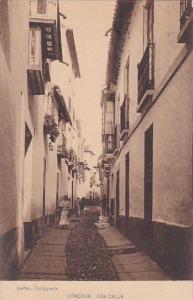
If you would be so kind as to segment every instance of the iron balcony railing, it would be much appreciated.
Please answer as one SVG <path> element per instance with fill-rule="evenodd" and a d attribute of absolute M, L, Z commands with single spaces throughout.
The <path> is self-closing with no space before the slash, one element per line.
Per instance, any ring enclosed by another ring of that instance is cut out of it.
<path fill-rule="evenodd" d="M 128 129 L 129 127 L 129 101 L 128 97 L 125 97 L 124 101 L 121 107 L 121 117 L 120 115 L 121 119 L 121 134 L 124 129 Z"/>
<path fill-rule="evenodd" d="M 108 139 L 108 136 L 113 136 L 114 132 L 114 122 L 112 121 L 106 121 L 104 127 L 104 129 L 102 133 L 102 139 L 105 143 L 106 139 Z"/>
<path fill-rule="evenodd" d="M 154 88 L 154 65 L 155 51 L 155 47 L 154 43 L 149 43 L 147 46 L 141 61 L 138 65 L 138 102 L 139 104 L 141 100 L 147 90 L 153 90 Z"/>
<path fill-rule="evenodd" d="M 74 150 L 71 148 L 69 151 L 69 161 L 76 164 L 78 160 L 77 161 L 77 156 Z"/>
<path fill-rule="evenodd" d="M 114 125 L 113 121 L 104 121 L 102 134 L 104 135 L 109 134 L 113 134 L 114 128 L 114 127 L 113 123 Z"/>
<path fill-rule="evenodd" d="M 180 28 L 182 28 L 186 22 L 190 15 L 193 10 L 193 1 L 191 0 L 180 0 Z"/>
<path fill-rule="evenodd" d="M 115 147 L 115 143 L 114 134 L 107 134 L 105 137 L 105 153 L 108 154 L 112 154 L 114 151 Z"/>

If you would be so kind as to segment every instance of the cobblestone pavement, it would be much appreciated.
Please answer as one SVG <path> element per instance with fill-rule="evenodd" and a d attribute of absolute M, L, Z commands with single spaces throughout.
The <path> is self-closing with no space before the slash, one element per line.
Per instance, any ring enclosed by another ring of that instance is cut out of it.
<path fill-rule="evenodd" d="M 50 227 L 36 243 L 36 244 L 26 259 L 22 268 L 18 273 L 17 280 L 54 280 L 71 281 L 75 280 L 108 281 L 122 280 L 126 281 L 137 280 L 169 280 L 168 276 L 156 263 L 134 244 L 123 236 L 116 228 L 110 226 L 105 229 L 98 229 L 94 224 L 98 219 L 97 207 L 92 206 L 88 208 L 86 215 L 80 218 L 72 217 L 70 223 L 69 228 L 64 230 L 57 227 Z"/>
<path fill-rule="evenodd" d="M 68 237 L 68 241 L 66 246 L 67 268 L 68 276 L 68 280 L 104 280 L 119 280 L 115 269 L 109 254 L 106 248 L 103 238 L 99 234 L 97 229 L 93 223 L 96 222 L 97 218 L 96 214 L 91 213 L 83 217 L 81 221 L 75 226 Z"/>

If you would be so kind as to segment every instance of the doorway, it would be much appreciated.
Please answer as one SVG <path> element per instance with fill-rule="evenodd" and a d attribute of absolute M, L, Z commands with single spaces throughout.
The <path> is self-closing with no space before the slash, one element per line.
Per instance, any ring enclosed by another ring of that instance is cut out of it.
<path fill-rule="evenodd" d="M 151 125 L 147 131 L 145 133 L 145 165 L 144 184 L 144 218 L 151 221 L 152 220 L 152 216 L 153 192 L 153 125 Z"/>
<path fill-rule="evenodd" d="M 129 153 L 127 153 L 125 157 L 125 217 L 126 223 L 127 223 L 129 216 Z"/>
<path fill-rule="evenodd" d="M 43 164 L 43 216 L 45 216 L 45 194 L 46 180 L 46 160 L 44 157 Z"/>
<path fill-rule="evenodd" d="M 116 217 L 115 222 L 117 225 L 119 218 L 119 210 L 120 206 L 119 191 L 119 180 L 120 182 L 119 176 L 120 178 L 119 173 L 119 171 L 117 171 L 116 176 Z"/>
<path fill-rule="evenodd" d="M 74 206 L 74 183 L 72 179 L 72 195 L 71 193 L 72 197 L 72 209 Z"/>

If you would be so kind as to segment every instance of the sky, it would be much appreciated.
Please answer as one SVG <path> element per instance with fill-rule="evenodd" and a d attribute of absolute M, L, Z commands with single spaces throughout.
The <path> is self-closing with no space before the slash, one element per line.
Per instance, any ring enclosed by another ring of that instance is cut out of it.
<path fill-rule="evenodd" d="M 73 29 L 76 47 L 80 69 L 81 77 L 79 84 L 78 83 L 79 88 L 78 92 L 80 97 L 78 107 L 78 113 L 82 126 L 82 131 L 87 143 L 96 155 L 100 155 L 102 150 L 101 143 L 101 129 L 102 125 L 101 120 L 101 106 L 100 108 L 101 91 L 105 84 L 107 58 L 109 45 L 110 35 L 105 36 L 106 31 L 111 28 L 115 4 L 115 0 L 60 0 L 60 11 L 68 17 L 65 21 L 66 25 Z"/>

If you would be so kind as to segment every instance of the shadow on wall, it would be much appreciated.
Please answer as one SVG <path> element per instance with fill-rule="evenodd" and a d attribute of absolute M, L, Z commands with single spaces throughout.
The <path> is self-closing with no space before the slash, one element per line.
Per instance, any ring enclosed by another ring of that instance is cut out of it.
<path fill-rule="evenodd" d="M 11 68 L 10 63 L 10 43 L 11 45 L 10 38 L 10 34 L 9 17 L 8 0 L 3 0 L 1 1 L 0 2 L 0 44 L 2 47 L 9 69 Z"/>

